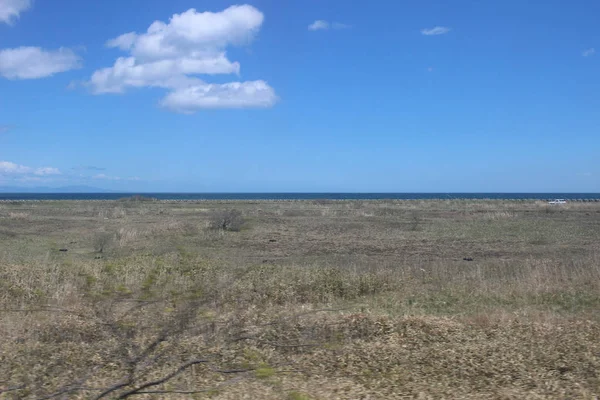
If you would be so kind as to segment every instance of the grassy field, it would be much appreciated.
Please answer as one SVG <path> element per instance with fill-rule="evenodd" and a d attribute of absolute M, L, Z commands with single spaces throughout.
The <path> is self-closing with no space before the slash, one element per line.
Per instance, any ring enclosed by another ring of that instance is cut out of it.
<path fill-rule="evenodd" d="M 174 203 L 136 200 L 124 201 L 80 202 L 0 202 L 0 399 L 76 398 L 321 399 L 461 398 L 472 399 L 597 399 L 600 394 L 600 203 L 573 203 L 557 206 L 525 201 L 213 201 Z"/>

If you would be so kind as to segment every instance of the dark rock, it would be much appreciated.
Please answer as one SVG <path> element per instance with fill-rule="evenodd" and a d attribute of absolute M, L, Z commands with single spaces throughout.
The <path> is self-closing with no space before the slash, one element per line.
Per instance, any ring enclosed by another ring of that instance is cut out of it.
<path fill-rule="evenodd" d="M 62 248 L 58 250 L 61 252 L 66 252 L 69 250 L 65 248 Z"/>
<path fill-rule="evenodd" d="M 473 258 L 469 257 L 465 257 L 464 259 L 463 257 L 463 260 L 468 261 L 473 261 Z"/>

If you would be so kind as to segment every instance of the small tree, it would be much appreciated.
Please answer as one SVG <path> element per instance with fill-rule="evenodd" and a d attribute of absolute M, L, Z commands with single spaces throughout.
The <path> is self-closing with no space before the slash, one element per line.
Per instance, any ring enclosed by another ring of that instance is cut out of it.
<path fill-rule="evenodd" d="M 209 217 L 209 227 L 212 229 L 219 229 L 225 231 L 239 231 L 245 222 L 241 212 L 239 210 L 231 209 L 226 210 L 217 210 L 213 211 Z"/>

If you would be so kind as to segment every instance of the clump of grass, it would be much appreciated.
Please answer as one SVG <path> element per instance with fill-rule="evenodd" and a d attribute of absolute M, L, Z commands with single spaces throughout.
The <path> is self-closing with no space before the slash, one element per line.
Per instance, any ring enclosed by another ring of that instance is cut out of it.
<path fill-rule="evenodd" d="M 497 211 L 493 212 L 486 212 L 482 217 L 484 220 L 495 221 L 501 220 L 512 219 L 516 217 L 515 213 L 507 211 Z"/>
<path fill-rule="evenodd" d="M 293 390 L 295 391 L 290 391 L 287 396 L 288 400 L 311 400 L 311 397 L 306 394 L 302 392 L 297 391 Z"/>
<path fill-rule="evenodd" d="M 142 234 L 138 228 L 131 226 L 124 226 L 118 229 L 116 234 L 116 238 L 120 247 L 125 246 L 137 240 L 138 237 Z"/>

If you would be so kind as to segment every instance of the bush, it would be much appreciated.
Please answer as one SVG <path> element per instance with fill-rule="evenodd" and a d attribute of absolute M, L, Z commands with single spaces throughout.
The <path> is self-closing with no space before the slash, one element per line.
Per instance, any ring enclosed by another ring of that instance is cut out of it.
<path fill-rule="evenodd" d="M 111 244 L 113 241 L 113 234 L 106 232 L 98 232 L 94 235 L 93 242 L 94 250 L 99 253 L 103 253 Z"/>
<path fill-rule="evenodd" d="M 217 229 L 225 231 L 240 231 L 245 222 L 241 212 L 238 210 L 231 209 L 227 210 L 217 210 L 213 211 L 209 217 L 209 228 L 213 229 Z"/>

